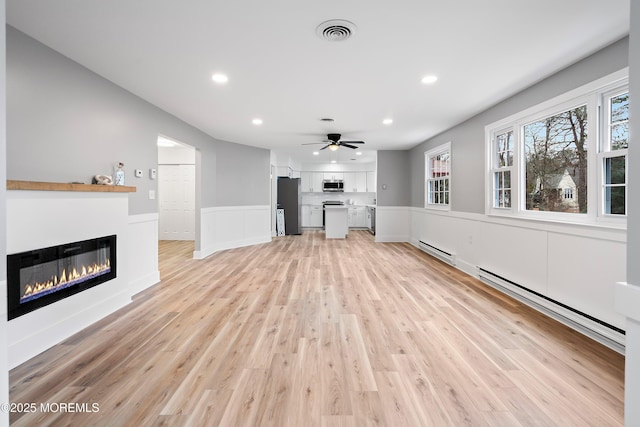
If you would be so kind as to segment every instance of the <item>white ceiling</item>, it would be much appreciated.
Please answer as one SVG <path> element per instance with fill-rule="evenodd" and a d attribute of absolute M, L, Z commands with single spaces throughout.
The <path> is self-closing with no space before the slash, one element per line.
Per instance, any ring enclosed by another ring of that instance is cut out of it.
<path fill-rule="evenodd" d="M 321 142 L 329 132 L 342 133 L 343 139 L 366 140 L 363 151 L 410 148 L 629 33 L 629 0 L 459 0 L 401 0 L 392 2 L 376 0 L 328 0 L 322 1 L 278 0 L 262 1 L 176 0 L 7 0 L 7 22 L 88 68 L 216 138 L 291 153 L 300 161 L 355 158 L 351 149 L 343 148 L 332 154 L 326 149 L 316 158 L 309 154 L 323 145 L 300 146 L 304 143 Z M 316 36 L 316 26 L 329 19 L 347 19 L 359 28 L 352 38 L 343 42 L 328 42 Z M 227 73 L 229 82 L 220 86 L 210 79 L 214 72 Z M 440 79 L 429 87 L 419 81 L 426 74 L 436 74 Z M 257 116 L 265 121 L 260 127 L 251 123 Z M 392 126 L 382 125 L 383 118 L 393 118 Z M 324 117 L 336 119 L 332 124 L 318 120 Z"/>

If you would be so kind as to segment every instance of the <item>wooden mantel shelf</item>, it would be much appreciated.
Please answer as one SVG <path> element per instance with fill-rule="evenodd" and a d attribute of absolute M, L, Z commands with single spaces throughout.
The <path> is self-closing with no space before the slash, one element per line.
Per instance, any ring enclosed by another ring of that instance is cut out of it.
<path fill-rule="evenodd" d="M 7 180 L 6 186 L 7 190 L 24 190 L 47 191 L 63 191 L 86 192 L 116 192 L 120 193 L 131 192 L 136 192 L 136 187 L 128 186 L 103 185 L 93 184 L 58 183 L 52 182 L 20 181 L 21 180 Z"/>

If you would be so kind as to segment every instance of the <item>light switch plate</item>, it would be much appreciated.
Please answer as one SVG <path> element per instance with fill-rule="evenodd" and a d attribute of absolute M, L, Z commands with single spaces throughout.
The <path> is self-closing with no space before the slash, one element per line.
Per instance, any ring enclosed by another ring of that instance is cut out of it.
<path fill-rule="evenodd" d="M 149 198 L 150 200 L 154 200 L 156 198 L 156 194 L 155 190 L 149 190 Z"/>
<path fill-rule="evenodd" d="M 149 170 L 149 176 L 152 180 L 156 179 L 156 169 L 152 168 L 150 169 Z"/>
<path fill-rule="evenodd" d="M 139 178 L 141 178 L 143 174 L 142 170 L 140 169 L 135 169 L 135 176 Z"/>

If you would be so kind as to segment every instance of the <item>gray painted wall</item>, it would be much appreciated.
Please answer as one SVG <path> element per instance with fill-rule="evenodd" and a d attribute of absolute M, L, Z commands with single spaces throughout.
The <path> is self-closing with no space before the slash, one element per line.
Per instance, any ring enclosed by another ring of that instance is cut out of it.
<path fill-rule="evenodd" d="M 505 100 L 462 123 L 430 139 L 410 150 L 409 163 L 411 185 L 410 206 L 424 207 L 424 152 L 448 141 L 452 141 L 452 185 L 451 210 L 474 213 L 484 213 L 484 173 L 485 151 L 484 129 L 486 125 L 535 105 L 628 66 L 628 38 L 625 38 Z"/>
<path fill-rule="evenodd" d="M 126 184 L 137 187 L 137 192 L 130 195 L 130 214 L 157 213 L 157 200 L 148 200 L 149 190 L 157 190 L 157 181 L 148 179 L 148 168 L 157 168 L 157 136 L 161 134 L 190 145 L 201 151 L 202 207 L 256 205 L 269 204 L 269 151 L 216 140 L 202 132 L 63 56 L 12 27 L 7 27 L 7 179 L 61 182 L 79 181 L 88 183 L 95 174 L 112 174 L 112 165 L 119 160 L 125 162 Z M 246 182 L 259 182 L 265 184 L 246 188 L 241 186 Z M 134 178 L 134 169 L 143 169 L 143 178 Z M 220 165 L 225 165 L 225 174 L 216 170 Z M 231 167 L 234 173 L 227 173 Z"/>
<path fill-rule="evenodd" d="M 377 205 L 382 206 L 408 206 L 410 202 L 410 177 L 408 165 L 409 152 L 405 150 L 379 150 L 377 153 Z"/>
<path fill-rule="evenodd" d="M 236 206 L 253 204 L 258 205 L 270 205 L 270 156 L 269 151 L 252 147 L 227 142 L 219 141 L 216 145 L 217 156 L 216 171 L 218 186 L 216 206 Z M 245 203 L 249 200 L 254 203 Z"/>

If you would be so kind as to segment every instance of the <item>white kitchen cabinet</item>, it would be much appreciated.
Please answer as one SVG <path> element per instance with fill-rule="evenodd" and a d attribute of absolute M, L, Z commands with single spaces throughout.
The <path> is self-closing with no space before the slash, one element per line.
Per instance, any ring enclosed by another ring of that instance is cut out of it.
<path fill-rule="evenodd" d="M 343 180 L 344 178 L 344 173 L 342 172 L 324 172 L 324 180 Z"/>
<path fill-rule="evenodd" d="M 311 206 L 310 207 L 310 227 L 322 227 L 323 225 L 323 207 L 320 205 L 313 205 Z"/>
<path fill-rule="evenodd" d="M 324 178 L 323 173 L 319 172 L 313 172 L 311 176 L 312 192 L 323 192 L 323 190 L 322 183 Z"/>
<path fill-rule="evenodd" d="M 349 207 L 348 210 L 348 227 L 356 227 L 356 208 L 352 207 Z"/>
<path fill-rule="evenodd" d="M 322 192 L 322 182 L 324 178 L 324 174 L 321 172 L 300 172 L 301 184 L 301 192 Z"/>
<path fill-rule="evenodd" d="M 277 169 L 277 176 L 282 177 L 287 177 L 291 178 L 293 174 L 293 172 L 291 168 L 287 166 L 278 166 Z"/>
<path fill-rule="evenodd" d="M 368 228 L 367 219 L 367 212 L 365 207 L 358 208 L 356 212 L 356 226 L 359 227 Z"/>
<path fill-rule="evenodd" d="M 376 181 L 376 171 L 370 171 L 366 172 L 366 183 L 367 191 L 370 192 L 377 192 Z"/>
<path fill-rule="evenodd" d="M 312 188 L 311 179 L 311 172 L 301 172 L 301 177 L 300 175 L 301 181 L 301 192 L 310 192 Z"/>
<path fill-rule="evenodd" d="M 307 205 L 302 205 L 301 208 L 301 226 L 304 227 L 310 227 L 311 221 L 311 206 Z"/>
<path fill-rule="evenodd" d="M 367 192 L 366 172 L 344 172 L 344 192 Z"/>
<path fill-rule="evenodd" d="M 352 227 L 361 228 L 367 228 L 367 214 L 366 207 L 360 206 L 355 207 L 349 207 L 348 212 L 348 226 L 354 228 Z"/>
<path fill-rule="evenodd" d="M 367 190 L 367 185 L 366 172 L 356 172 L 355 175 L 357 192 L 366 192 Z"/>

